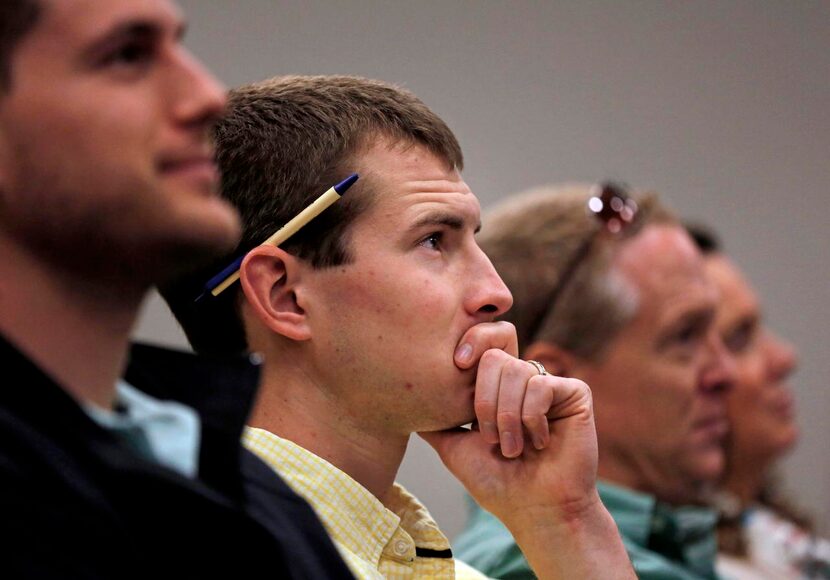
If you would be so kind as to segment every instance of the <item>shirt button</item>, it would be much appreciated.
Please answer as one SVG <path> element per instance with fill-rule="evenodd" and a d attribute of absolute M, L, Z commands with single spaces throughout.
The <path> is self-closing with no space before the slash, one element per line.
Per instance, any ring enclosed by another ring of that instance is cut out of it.
<path fill-rule="evenodd" d="M 409 545 L 405 540 L 399 540 L 395 542 L 394 549 L 395 553 L 399 556 L 404 556 L 408 553 Z"/>

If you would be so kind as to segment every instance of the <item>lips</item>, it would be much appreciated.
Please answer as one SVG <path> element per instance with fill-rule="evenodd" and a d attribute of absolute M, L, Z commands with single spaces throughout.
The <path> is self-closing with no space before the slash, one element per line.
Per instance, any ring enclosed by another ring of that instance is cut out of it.
<path fill-rule="evenodd" d="M 794 416 L 794 398 L 791 392 L 788 389 L 782 388 L 776 392 L 774 397 L 770 401 L 770 408 L 775 414 L 785 419 L 792 419 Z"/>
<path fill-rule="evenodd" d="M 195 152 L 174 154 L 162 159 L 159 163 L 159 169 L 163 175 L 196 182 L 212 188 L 218 183 L 219 172 L 212 154 L 208 150 Z"/>
<path fill-rule="evenodd" d="M 694 425 L 695 430 L 703 433 L 708 437 L 715 439 L 721 439 L 726 436 L 729 430 L 729 423 L 725 414 L 717 414 L 700 420 L 695 422 Z"/>

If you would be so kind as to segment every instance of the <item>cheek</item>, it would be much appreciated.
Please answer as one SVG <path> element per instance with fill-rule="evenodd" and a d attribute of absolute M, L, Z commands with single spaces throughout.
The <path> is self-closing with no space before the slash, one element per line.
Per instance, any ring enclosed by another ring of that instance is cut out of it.
<path fill-rule="evenodd" d="M 652 396 L 646 404 L 646 409 L 653 410 L 656 422 L 660 422 L 667 437 L 671 433 L 675 433 L 677 437 L 685 438 L 691 425 L 705 410 L 706 404 L 699 395 L 695 376 L 689 369 L 667 368 L 651 376 L 650 389 Z"/>
<path fill-rule="evenodd" d="M 421 275 L 414 283 L 407 293 L 409 297 L 409 307 L 415 316 L 419 319 L 423 317 L 436 318 L 451 318 L 456 312 L 451 287 L 443 286 L 441 281 L 427 275 Z"/>
<path fill-rule="evenodd" d="M 732 436 L 739 445 L 756 446 L 765 447 L 780 429 L 781 425 L 780 419 L 773 414 L 763 400 L 763 393 L 747 388 L 736 388 L 727 399 L 727 408 L 732 431 Z"/>
<path fill-rule="evenodd" d="M 739 361 L 736 372 L 735 386 L 731 392 L 744 401 L 755 400 L 762 398 L 769 385 L 767 385 L 767 370 L 762 360 L 757 357 Z"/>
<path fill-rule="evenodd" d="M 30 166 L 26 171 L 30 174 L 42 176 L 45 188 L 52 189 L 77 188 L 99 192 L 103 203 L 110 198 L 116 198 L 121 191 L 133 188 L 146 188 L 146 182 L 151 178 L 157 154 L 152 136 L 151 121 L 144 117 L 136 119 L 114 114 L 95 116 L 84 110 L 74 117 L 71 109 L 51 116 L 43 122 L 42 129 L 28 134 L 29 143 L 25 143 L 25 160 Z M 42 167 L 49 168 L 49 173 L 43 171 Z"/>
<path fill-rule="evenodd" d="M 762 400 L 762 393 L 752 385 L 742 381 L 737 381 L 727 396 L 727 405 L 730 413 L 739 414 L 745 411 L 756 410 L 763 405 Z"/>
<path fill-rule="evenodd" d="M 762 396 L 756 389 L 738 386 L 729 395 L 727 399 L 727 411 L 732 430 L 736 437 L 748 440 L 756 440 L 759 436 L 761 437 L 774 426 L 775 421 L 766 408 Z"/>
<path fill-rule="evenodd" d="M 328 288 L 326 301 L 339 311 L 368 321 L 374 319 L 382 320 L 391 316 L 401 309 L 401 300 L 400 289 L 388 277 L 384 276 L 373 270 L 350 272 L 346 269 L 342 269 L 346 276 L 334 278 Z"/>
<path fill-rule="evenodd" d="M 663 363 L 664 364 L 654 364 L 644 372 L 643 388 L 647 395 L 650 394 L 652 403 L 661 404 L 676 411 L 685 411 L 694 403 L 696 379 L 693 371 L 680 365 Z"/>
<path fill-rule="evenodd" d="M 743 415 L 755 415 L 762 412 L 766 404 L 767 389 L 764 388 L 763 372 L 760 366 L 756 364 L 749 364 L 745 361 L 738 365 L 735 381 L 731 389 L 726 396 L 727 406 L 730 417 L 738 418 Z"/>
<path fill-rule="evenodd" d="M 447 304 L 446 296 L 439 292 L 436 283 L 428 276 L 395 276 L 373 270 L 368 270 L 353 277 L 341 289 L 342 294 L 338 302 L 355 311 L 377 319 L 381 325 L 387 324 L 391 327 L 413 331 L 428 322 L 443 318 L 441 304 Z M 445 325 L 444 332 L 449 329 Z"/>

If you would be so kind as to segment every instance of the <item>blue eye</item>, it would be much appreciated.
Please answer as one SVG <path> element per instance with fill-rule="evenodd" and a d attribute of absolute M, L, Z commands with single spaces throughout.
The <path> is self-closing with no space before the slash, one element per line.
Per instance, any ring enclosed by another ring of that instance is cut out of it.
<path fill-rule="evenodd" d="M 442 232 L 434 232 L 419 242 L 419 246 L 420 245 L 429 249 L 438 250 L 443 236 Z"/>

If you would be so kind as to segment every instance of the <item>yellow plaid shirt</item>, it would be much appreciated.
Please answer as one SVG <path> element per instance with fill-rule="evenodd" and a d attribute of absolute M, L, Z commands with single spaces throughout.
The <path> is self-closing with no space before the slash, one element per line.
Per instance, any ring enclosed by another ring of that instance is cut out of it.
<path fill-rule="evenodd" d="M 447 553 L 450 548 L 448 541 L 424 506 L 401 486 L 395 483 L 390 495 L 390 510 L 365 488 L 345 473 L 321 458 L 292 442 L 261 429 L 246 428 L 243 443 L 277 472 L 289 486 L 313 507 L 347 564 L 358 578 L 371 579 L 453 578 L 481 580 L 484 576 L 464 563 L 448 557 L 435 557 L 425 550 Z"/>

